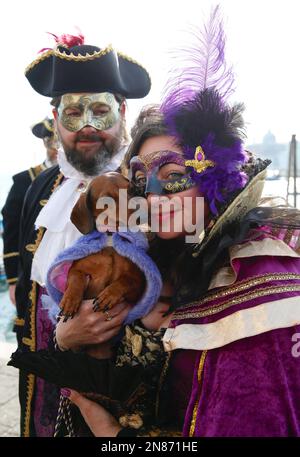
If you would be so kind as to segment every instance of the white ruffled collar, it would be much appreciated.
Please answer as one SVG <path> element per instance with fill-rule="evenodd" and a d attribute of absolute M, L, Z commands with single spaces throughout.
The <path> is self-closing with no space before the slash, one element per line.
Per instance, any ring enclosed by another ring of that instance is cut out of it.
<path fill-rule="evenodd" d="M 67 161 L 64 151 L 60 150 L 58 154 L 58 162 L 60 170 L 66 179 L 62 183 L 52 194 L 47 203 L 40 212 L 35 222 L 35 228 L 44 227 L 47 229 L 34 256 L 32 266 L 31 278 L 43 285 L 45 280 L 48 269 L 55 257 L 64 249 L 72 244 L 82 235 L 70 220 L 71 213 L 74 206 L 79 198 L 81 193 L 82 185 L 86 186 L 94 177 L 89 177 L 78 171 Z M 123 146 L 102 171 L 101 174 L 111 171 L 115 171 L 120 165 L 126 151 L 127 146 Z"/>

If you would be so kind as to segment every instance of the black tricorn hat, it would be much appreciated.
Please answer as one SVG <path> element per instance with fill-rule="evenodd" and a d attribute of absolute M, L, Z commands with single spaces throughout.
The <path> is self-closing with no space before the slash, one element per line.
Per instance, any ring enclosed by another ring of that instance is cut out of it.
<path fill-rule="evenodd" d="M 32 133 L 37 137 L 41 139 L 46 138 L 44 137 L 49 137 L 53 136 L 54 132 L 53 119 L 47 118 L 44 119 L 44 120 L 36 124 L 31 127 Z"/>
<path fill-rule="evenodd" d="M 92 93 L 109 92 L 122 95 L 126 98 L 142 98 L 150 92 L 151 82 L 148 72 L 138 63 L 124 54 L 117 52 L 110 46 L 103 49 L 93 46 L 83 44 L 68 48 L 64 46 L 59 45 L 54 48 L 44 52 L 26 68 L 25 74 L 31 85 L 35 91 L 42 95 L 52 97 L 60 96 L 67 93 L 81 93 L 88 92 Z"/>

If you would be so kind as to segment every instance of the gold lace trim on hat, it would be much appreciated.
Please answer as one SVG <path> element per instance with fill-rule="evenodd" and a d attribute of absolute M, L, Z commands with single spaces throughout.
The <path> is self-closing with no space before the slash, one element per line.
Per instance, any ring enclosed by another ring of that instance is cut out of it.
<path fill-rule="evenodd" d="M 94 60 L 114 51 L 114 50 L 111 44 L 105 48 L 99 51 L 95 51 L 91 54 L 87 53 L 83 55 L 81 54 L 76 55 L 72 53 L 68 53 L 65 51 L 61 51 L 57 48 L 51 49 L 44 52 L 25 68 L 25 75 L 33 68 L 42 61 L 52 56 L 54 56 L 65 60 L 77 62 L 82 62 Z M 150 76 L 148 72 L 145 67 L 135 60 L 123 53 L 118 51 L 115 51 L 119 57 L 132 63 L 137 65 L 143 69 L 147 74 L 150 80 Z"/>

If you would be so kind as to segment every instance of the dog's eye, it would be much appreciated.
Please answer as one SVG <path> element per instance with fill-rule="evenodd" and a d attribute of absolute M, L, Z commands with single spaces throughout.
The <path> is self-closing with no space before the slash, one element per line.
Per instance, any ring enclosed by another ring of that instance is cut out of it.
<path fill-rule="evenodd" d="M 135 184 L 140 187 L 145 186 L 146 184 L 146 177 L 142 176 L 138 177 L 136 177 L 135 180 Z"/>

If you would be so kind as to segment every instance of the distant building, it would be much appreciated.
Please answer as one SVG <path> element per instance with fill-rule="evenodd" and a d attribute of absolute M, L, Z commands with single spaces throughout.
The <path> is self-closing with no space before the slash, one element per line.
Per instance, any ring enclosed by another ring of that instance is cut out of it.
<path fill-rule="evenodd" d="M 271 170 L 278 170 L 281 177 L 282 176 L 287 176 L 288 165 L 289 151 L 289 143 L 284 144 L 280 143 L 277 143 L 275 135 L 270 131 L 268 131 L 263 138 L 262 143 L 256 144 L 247 145 L 246 148 L 250 151 L 254 153 L 258 156 L 265 159 L 267 158 L 273 161 L 269 168 Z M 300 154 L 299 144 L 298 145 L 298 150 Z M 300 172 L 300 162 L 298 166 Z"/>

